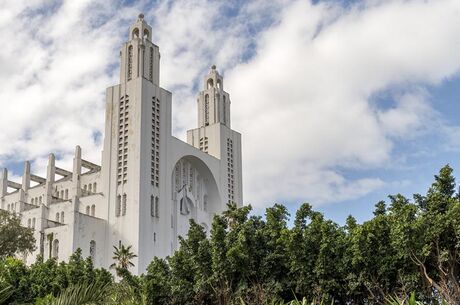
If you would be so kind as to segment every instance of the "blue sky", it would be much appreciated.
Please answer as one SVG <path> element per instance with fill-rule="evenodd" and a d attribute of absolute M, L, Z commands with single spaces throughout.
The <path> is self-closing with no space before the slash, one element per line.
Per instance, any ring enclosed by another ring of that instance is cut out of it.
<path fill-rule="evenodd" d="M 227 1 L 185 0 L 166 1 L 38 0 L 30 1 L 6 0 L 0 15 L 0 39 L 10 42 L 0 50 L 0 126 L 1 130 L 0 165 L 10 168 L 14 180 L 19 178 L 23 160 L 33 160 L 32 167 L 36 173 L 44 173 L 48 152 L 57 153 L 61 167 L 70 167 L 74 145 L 81 144 L 85 157 L 99 164 L 104 122 L 104 89 L 118 81 L 118 48 L 127 36 L 127 29 L 141 11 L 153 28 L 153 39 L 162 53 L 160 81 L 163 87 L 173 92 L 174 136 L 184 139 L 186 130 L 196 126 L 195 98 L 203 76 L 213 63 L 225 77 L 225 89 L 231 94 L 233 127 L 243 134 L 244 199 L 255 207 L 255 213 L 263 213 L 264 208 L 278 202 L 286 204 L 292 213 L 303 202 L 308 202 L 338 223 L 343 223 L 348 214 L 353 214 L 360 222 L 370 218 L 376 202 L 396 193 L 408 195 L 425 192 L 439 169 L 448 162 L 455 170 L 459 170 L 460 131 L 459 127 L 460 67 L 460 2 L 453 0 L 391 0 L 341 1 L 277 0 Z"/>

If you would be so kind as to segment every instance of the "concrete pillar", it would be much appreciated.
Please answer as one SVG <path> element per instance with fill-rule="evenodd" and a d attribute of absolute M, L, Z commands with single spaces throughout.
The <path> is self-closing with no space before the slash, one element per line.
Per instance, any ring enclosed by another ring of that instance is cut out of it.
<path fill-rule="evenodd" d="M 1 172 L 0 181 L 0 197 L 4 197 L 7 193 L 8 175 L 8 170 L 5 168 L 3 168 Z"/>
<path fill-rule="evenodd" d="M 29 188 L 30 188 L 30 180 L 31 182 L 30 173 L 31 175 L 30 168 L 30 163 L 29 161 L 25 161 L 24 166 L 24 168 L 22 180 L 22 190 L 27 193 Z"/>
<path fill-rule="evenodd" d="M 47 169 L 46 191 L 45 196 L 45 205 L 48 206 L 52 202 L 53 186 L 55 179 L 55 155 L 50 153 Z"/>
<path fill-rule="evenodd" d="M 80 180 L 82 168 L 82 155 L 81 148 L 80 146 L 76 146 L 75 151 L 75 155 L 73 161 L 73 174 L 72 178 L 73 186 L 73 196 L 80 197 L 81 195 L 81 180 Z"/>

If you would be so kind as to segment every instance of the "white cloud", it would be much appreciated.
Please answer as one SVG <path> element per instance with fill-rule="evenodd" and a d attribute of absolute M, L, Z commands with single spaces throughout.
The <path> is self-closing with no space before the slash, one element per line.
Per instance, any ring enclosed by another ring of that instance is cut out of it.
<path fill-rule="evenodd" d="M 368 1 L 346 9 L 334 2 L 313 5 L 306 1 L 249 1 L 236 8 L 231 3 L 201 0 L 160 1 L 146 10 L 146 20 L 153 22 L 153 39 L 161 47 L 161 85 L 173 92 L 175 135 L 184 138 L 185 130 L 196 126 L 195 97 L 203 76 L 213 62 L 225 75 L 225 85 L 232 98 L 233 126 L 243 134 L 245 201 L 258 207 L 278 201 L 310 201 L 315 204 L 358 198 L 386 184 L 378 176 L 351 178 L 346 171 L 385 166 L 395 158 L 392 154 L 395 141 L 420 136 L 426 129 L 424 120 L 438 117 L 423 86 L 435 85 L 458 72 L 460 65 L 460 3 L 454 0 Z M 117 82 L 118 72 L 111 69 L 118 64 L 118 48 L 127 35 L 125 28 L 136 17 L 144 3 L 129 7 L 107 1 L 24 1 L 12 0 L 2 4 L 0 15 L 0 37 L 7 42 L 0 50 L 0 129 L 0 142 L 9 144 L 0 146 L 0 162 L 35 159 L 34 168 L 43 172 L 49 151 L 62 154 L 62 166 L 70 164 L 75 144 L 81 144 L 85 157 L 95 161 L 100 160 L 101 141 L 94 141 L 94 133 L 103 132 L 105 87 Z M 391 107 L 383 107 L 375 97 L 388 90 Z M 44 7 L 52 9 L 52 13 L 43 14 Z"/>
<path fill-rule="evenodd" d="M 239 65 L 227 73 L 227 87 L 232 95 L 235 127 L 244 131 L 244 148 L 246 199 L 256 205 L 269 204 L 268 200 L 310 200 L 315 203 L 338 201 L 361 196 L 383 186 L 381 179 L 369 177 L 362 180 L 348 180 L 337 168 L 355 169 L 380 167 L 391 162 L 394 138 L 410 138 L 414 130 L 423 129 L 424 120 L 437 115 L 426 97 L 412 89 L 414 85 L 438 84 L 458 71 L 460 64 L 460 55 L 457 51 L 460 45 L 460 21 L 457 17 L 460 9 L 459 1 L 373 1 L 345 11 L 331 4 L 312 5 L 304 1 L 297 1 L 284 9 L 280 23 L 264 33 L 257 47 L 257 56 L 245 64 Z M 375 103 L 374 96 L 387 89 L 400 91 L 399 97 L 394 99 L 395 106 L 385 110 Z"/>

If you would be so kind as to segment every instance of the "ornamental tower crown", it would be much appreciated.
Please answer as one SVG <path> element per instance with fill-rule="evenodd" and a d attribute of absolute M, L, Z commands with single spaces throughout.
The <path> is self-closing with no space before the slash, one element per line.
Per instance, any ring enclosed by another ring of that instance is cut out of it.
<path fill-rule="evenodd" d="M 148 25 L 144 19 L 144 15 L 140 14 L 138 17 L 136 22 L 129 27 L 129 40 L 124 43 L 120 51 L 120 57 L 121 61 L 120 66 L 120 83 L 125 83 L 134 79 L 141 77 L 148 80 L 158 86 L 159 84 L 159 65 L 160 55 L 158 46 L 152 43 L 152 29 L 150 25 Z"/>
<path fill-rule="evenodd" d="M 212 125 L 218 123 L 222 124 L 230 128 L 230 101 L 229 94 L 223 90 L 223 78 L 217 70 L 214 64 L 211 69 L 204 79 L 203 86 L 203 90 L 199 93 L 198 100 L 198 127 L 203 127 Z"/>

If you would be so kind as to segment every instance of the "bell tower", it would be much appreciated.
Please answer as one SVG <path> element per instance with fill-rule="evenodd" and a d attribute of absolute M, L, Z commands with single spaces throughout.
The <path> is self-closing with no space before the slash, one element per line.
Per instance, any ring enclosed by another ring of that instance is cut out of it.
<path fill-rule="evenodd" d="M 221 160 L 221 189 L 226 190 L 226 195 L 223 199 L 224 202 L 233 202 L 242 206 L 242 175 L 241 134 L 231 128 L 230 105 L 231 104 L 229 94 L 224 91 L 223 78 L 217 70 L 214 64 L 203 80 L 203 90 L 199 92 L 197 100 L 198 112 L 198 128 L 187 131 L 187 143 L 216 158 Z"/>
<path fill-rule="evenodd" d="M 170 253 L 169 240 L 161 229 L 170 227 L 169 220 L 165 181 L 162 177 L 166 170 L 166 151 L 168 138 L 171 133 L 171 93 L 159 86 L 159 68 L 160 56 L 159 47 L 152 42 L 152 29 L 144 19 L 144 15 L 140 14 L 137 19 L 129 28 L 128 39 L 120 48 L 120 83 L 106 89 L 106 119 L 103 158 L 103 184 L 108 204 L 108 227 L 106 239 L 109 245 L 123 244 L 132 246 L 133 251 L 139 256 L 133 261 L 136 267 L 133 271 L 137 274 L 144 270 L 154 255 L 164 257 Z M 110 258 L 111 246 L 106 249 Z"/>
<path fill-rule="evenodd" d="M 152 27 L 146 23 L 144 19 L 144 15 L 140 14 L 134 24 L 129 27 L 129 40 L 123 44 L 120 53 L 121 60 L 120 69 L 120 83 L 125 83 L 134 79 L 141 77 L 149 81 L 158 86 L 159 84 L 159 64 L 160 58 L 159 47 L 152 43 Z"/>
<path fill-rule="evenodd" d="M 213 124 L 220 123 L 230 128 L 230 103 L 229 94 L 223 90 L 223 79 L 216 69 L 214 64 L 211 69 L 204 79 L 203 84 L 204 90 L 199 93 L 198 100 L 198 125 L 201 127 L 208 126 Z"/>

